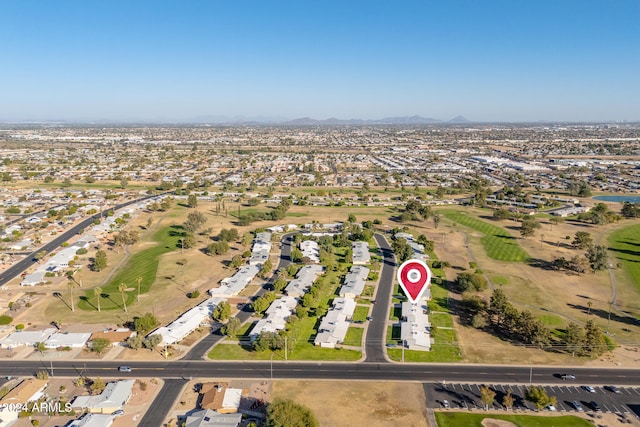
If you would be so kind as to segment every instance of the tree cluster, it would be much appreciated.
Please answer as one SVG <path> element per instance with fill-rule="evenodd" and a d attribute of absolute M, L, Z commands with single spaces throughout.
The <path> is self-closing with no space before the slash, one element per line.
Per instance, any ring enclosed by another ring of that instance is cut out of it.
<path fill-rule="evenodd" d="M 610 210 L 606 204 L 602 203 L 597 203 L 590 211 L 578 215 L 578 220 L 585 222 L 589 222 L 595 225 L 605 225 L 610 223 L 619 221 L 620 215 Z"/>
<path fill-rule="evenodd" d="M 469 291 L 481 291 L 487 288 L 488 284 L 486 280 L 482 274 L 478 272 L 463 272 L 459 273 L 456 279 L 456 284 L 459 289 L 464 292 Z"/>
<path fill-rule="evenodd" d="M 315 416 L 310 409 L 293 401 L 280 398 L 277 398 L 267 406 L 267 414 L 266 427 L 317 427 L 319 424 Z"/>
<path fill-rule="evenodd" d="M 105 251 L 103 250 L 98 250 L 95 255 L 93 262 L 93 270 L 96 271 L 100 271 L 107 267 L 107 255 Z"/>
<path fill-rule="evenodd" d="M 567 327 L 564 338 L 564 342 L 567 351 L 573 355 L 595 357 L 602 355 L 609 349 L 604 335 L 601 329 L 591 319 L 585 324 L 584 328 L 572 322 Z"/>
<path fill-rule="evenodd" d="M 117 233 L 114 237 L 114 245 L 119 246 L 126 246 L 136 244 L 139 240 L 139 235 L 138 231 L 134 230 L 129 231 L 125 230 L 120 231 L 122 232 Z"/>
<path fill-rule="evenodd" d="M 286 217 L 286 213 L 290 206 L 291 202 L 289 199 L 284 199 L 278 206 L 274 208 L 269 211 L 261 212 L 249 212 L 238 216 L 238 224 L 242 226 L 250 225 L 252 222 L 260 220 L 267 220 L 278 221 L 283 219 Z"/>
<path fill-rule="evenodd" d="M 221 255 L 226 253 L 231 249 L 227 241 L 221 240 L 223 241 L 214 242 L 210 244 L 206 247 L 206 251 L 208 255 Z M 241 262 L 242 260 L 241 256 L 240 256 Z M 241 263 L 237 266 L 241 265 L 242 261 Z"/>
<path fill-rule="evenodd" d="M 140 317 L 135 317 L 133 322 L 134 330 L 140 335 L 145 335 L 155 328 L 155 327 L 159 325 L 159 322 L 155 316 L 151 313 L 147 313 Z"/>
<path fill-rule="evenodd" d="M 222 228 L 217 237 L 218 242 L 219 241 L 230 242 L 238 240 L 239 236 L 238 230 L 235 228 L 228 229 Z"/>
<path fill-rule="evenodd" d="M 591 186 L 585 181 L 580 180 L 580 181 L 574 180 L 569 183 L 568 189 L 569 193 L 573 196 L 584 197 L 590 197 L 592 194 L 591 190 Z"/>
<path fill-rule="evenodd" d="M 620 214 L 626 218 L 640 218 L 640 203 L 623 202 L 623 206 Z"/>
<path fill-rule="evenodd" d="M 198 232 L 207 221 L 207 219 L 204 214 L 198 211 L 190 212 L 187 217 L 187 220 L 184 222 L 183 227 L 188 233 L 194 233 Z"/>
<path fill-rule="evenodd" d="M 212 318 L 217 321 L 222 322 L 226 321 L 230 317 L 231 313 L 231 308 L 230 304 L 226 301 L 222 301 L 216 305 L 214 309 L 212 314 Z"/>
<path fill-rule="evenodd" d="M 258 297 L 252 304 L 253 310 L 258 314 L 262 314 L 270 305 L 276 298 L 275 293 L 271 292 L 265 292 L 262 296 Z"/>

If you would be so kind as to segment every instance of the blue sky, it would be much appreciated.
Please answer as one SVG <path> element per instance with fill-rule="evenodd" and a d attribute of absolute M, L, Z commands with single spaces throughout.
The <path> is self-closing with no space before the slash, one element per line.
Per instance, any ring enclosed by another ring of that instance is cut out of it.
<path fill-rule="evenodd" d="M 336 1 L 219 0 L 201 1 L 64 1 L 0 0 L 0 120 L 151 120 L 186 121 L 205 116 L 285 118 L 378 118 L 413 114 L 447 120 L 459 114 L 476 121 L 540 121 L 640 120 L 640 0 L 591 1 L 548 0 Z"/>

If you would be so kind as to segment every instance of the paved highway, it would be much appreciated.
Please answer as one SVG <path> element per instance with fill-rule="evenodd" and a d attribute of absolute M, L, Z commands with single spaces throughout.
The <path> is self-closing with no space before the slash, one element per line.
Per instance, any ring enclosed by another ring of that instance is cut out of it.
<path fill-rule="evenodd" d="M 279 379 L 360 380 L 380 380 L 434 382 L 463 382 L 487 384 L 529 384 L 530 379 L 533 384 L 567 384 L 559 378 L 559 374 L 569 371 L 577 377 L 573 384 L 605 385 L 610 384 L 640 386 L 640 369 L 624 368 L 581 368 L 535 367 L 533 370 L 528 366 L 472 365 L 374 363 L 296 362 L 244 361 L 224 362 L 218 361 L 138 361 L 57 361 L 53 363 L 53 376 L 78 377 L 86 370 L 88 376 L 136 378 L 148 377 L 171 378 L 187 378 L 196 377 L 257 379 L 264 380 L 272 378 Z M 3 360 L 0 363 L 0 376 L 30 376 L 40 370 L 51 371 L 51 361 L 37 361 Z M 117 367 L 125 363 L 133 368 L 133 373 L 119 373 Z"/>

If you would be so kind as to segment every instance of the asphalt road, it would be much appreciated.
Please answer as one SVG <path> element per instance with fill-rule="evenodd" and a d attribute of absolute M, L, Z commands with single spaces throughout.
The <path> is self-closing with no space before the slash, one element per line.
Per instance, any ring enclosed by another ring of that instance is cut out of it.
<path fill-rule="evenodd" d="M 381 254 L 383 258 L 382 268 L 376 292 L 376 302 L 373 307 L 372 316 L 372 320 L 368 323 L 365 341 L 365 351 L 366 355 L 365 362 L 376 363 L 383 363 L 387 362 L 385 349 L 386 343 L 386 335 L 387 323 L 393 290 L 393 280 L 396 264 L 395 257 L 385 237 L 380 234 L 375 234 L 376 241 L 381 250 Z"/>
<path fill-rule="evenodd" d="M 4 285 L 11 280 L 36 263 L 35 256 L 38 252 L 43 251 L 50 253 L 82 230 L 90 226 L 94 220 L 101 217 L 102 213 L 98 213 L 86 219 L 54 239 L 33 252 L 0 274 L 0 286 Z M 111 209 L 117 210 L 144 200 L 158 196 L 158 195 L 145 196 L 145 197 L 117 205 Z"/>
<path fill-rule="evenodd" d="M 163 386 L 138 425 L 138 427 L 156 427 L 161 426 L 163 421 L 170 410 L 174 406 L 178 399 L 184 385 L 188 379 L 169 379 L 165 381 Z"/>
<path fill-rule="evenodd" d="M 88 376 L 135 378 L 148 377 L 173 378 L 205 377 L 230 379 L 234 378 L 266 380 L 271 378 L 271 365 L 274 379 L 366 380 L 416 381 L 421 382 L 463 382 L 485 384 L 529 384 L 530 376 L 532 384 L 567 385 L 558 375 L 567 368 L 547 367 L 537 367 L 531 372 L 529 366 L 472 365 L 376 363 L 298 362 L 242 361 L 224 362 L 199 360 L 195 361 L 88 361 L 53 361 L 54 376 L 75 377 L 80 376 L 85 370 Z M 571 372 L 578 378 L 572 385 L 590 384 L 595 386 L 608 384 L 640 386 L 640 369 L 620 368 L 572 368 Z M 51 371 L 51 362 L 47 360 L 0 360 L 0 376 L 30 376 L 40 370 Z M 125 363 L 133 368 L 133 373 L 119 373 L 116 368 Z"/>

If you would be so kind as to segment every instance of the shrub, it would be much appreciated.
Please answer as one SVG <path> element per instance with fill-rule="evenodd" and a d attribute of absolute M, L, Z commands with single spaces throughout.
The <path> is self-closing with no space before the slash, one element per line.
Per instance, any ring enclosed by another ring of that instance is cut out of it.
<path fill-rule="evenodd" d="M 10 324 L 13 320 L 14 319 L 10 316 L 6 315 L 0 315 L 0 325 L 6 325 Z"/>

